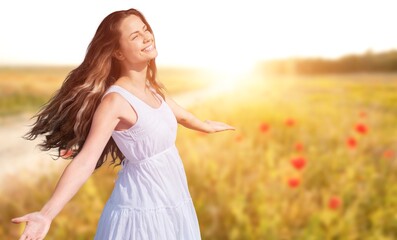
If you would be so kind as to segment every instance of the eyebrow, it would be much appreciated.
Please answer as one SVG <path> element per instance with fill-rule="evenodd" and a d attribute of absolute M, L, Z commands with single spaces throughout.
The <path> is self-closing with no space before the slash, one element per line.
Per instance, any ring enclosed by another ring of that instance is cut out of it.
<path fill-rule="evenodd" d="M 139 30 L 133 32 L 128 36 L 131 37 L 131 35 L 135 34 L 139 32 Z M 143 30 L 146 26 L 146 28 L 148 27 L 144 24 L 142 28 Z"/>

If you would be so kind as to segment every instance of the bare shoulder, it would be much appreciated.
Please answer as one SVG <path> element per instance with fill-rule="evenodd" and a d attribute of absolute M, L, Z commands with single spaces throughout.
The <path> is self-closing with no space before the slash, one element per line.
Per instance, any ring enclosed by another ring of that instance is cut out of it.
<path fill-rule="evenodd" d="M 101 102 L 97 108 L 102 110 L 100 111 L 112 116 L 114 118 L 118 118 L 126 121 L 130 123 L 135 123 L 135 122 L 137 118 L 137 114 L 134 109 L 131 105 L 123 96 L 116 92 L 110 92 L 103 97 Z"/>
<path fill-rule="evenodd" d="M 115 92 L 111 92 L 111 93 L 106 94 L 102 99 L 98 107 L 99 108 L 108 110 L 109 112 L 118 113 L 116 112 L 120 113 L 121 109 L 123 109 L 127 103 L 125 99 L 119 94 Z"/>
<path fill-rule="evenodd" d="M 109 105 L 114 106 L 123 102 L 124 101 L 123 97 L 119 94 L 115 92 L 109 92 L 111 93 L 107 93 L 102 99 L 101 103 L 106 104 L 104 105 Z"/>

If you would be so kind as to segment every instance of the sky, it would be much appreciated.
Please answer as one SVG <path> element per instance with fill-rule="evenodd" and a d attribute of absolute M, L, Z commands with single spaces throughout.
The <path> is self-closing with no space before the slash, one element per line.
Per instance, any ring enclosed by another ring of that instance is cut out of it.
<path fill-rule="evenodd" d="M 191 66 L 223 68 L 242 68 L 260 60 L 291 57 L 319 57 L 334 58 L 351 53 L 362 53 L 368 50 L 379 51 L 397 49 L 397 32 L 394 25 L 397 21 L 397 16 L 394 12 L 397 7 L 397 2 L 392 0 L 328 0 L 256 0 L 201 0 L 197 1 L 185 0 L 70 0 L 66 1 L 46 0 L 14 0 L 0 2 L 0 65 L 74 65 L 82 62 L 87 48 L 99 24 L 105 16 L 116 10 L 135 8 L 143 13 L 151 25 L 155 35 L 159 55 L 156 60 L 159 65 Z"/>

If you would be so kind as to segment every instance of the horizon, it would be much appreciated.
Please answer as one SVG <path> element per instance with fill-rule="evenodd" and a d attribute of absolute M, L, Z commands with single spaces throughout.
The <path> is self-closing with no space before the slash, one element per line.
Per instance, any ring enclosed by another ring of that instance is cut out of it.
<path fill-rule="evenodd" d="M 265 59 L 260 59 L 253 63 L 258 64 L 266 62 L 277 61 L 293 60 L 318 59 L 336 61 L 346 57 L 353 56 L 363 56 L 368 53 L 376 55 L 377 54 L 382 54 L 386 53 L 397 52 L 397 48 L 393 48 L 380 51 L 374 51 L 370 49 L 360 53 L 353 52 L 334 57 L 318 56 L 289 56 L 281 58 Z M 74 64 L 70 64 L 64 63 L 66 64 L 57 63 L 49 64 L 51 63 L 40 64 L 42 63 L 28 64 L 21 63 L 13 64 L 8 64 L 0 63 L 0 68 L 59 68 L 73 68 L 78 66 L 82 63 Z M 162 64 L 156 63 L 158 68 L 173 68 L 192 69 L 215 70 L 204 66 L 185 65 L 175 64 L 176 65 L 168 64 Z"/>

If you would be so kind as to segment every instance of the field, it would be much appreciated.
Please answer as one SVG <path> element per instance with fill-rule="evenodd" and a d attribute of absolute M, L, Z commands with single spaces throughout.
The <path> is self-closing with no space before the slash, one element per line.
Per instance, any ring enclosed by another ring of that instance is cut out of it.
<path fill-rule="evenodd" d="M 234 239 L 293 240 L 333 240 L 337 239 L 362 240 L 372 239 L 387 240 L 397 239 L 397 74 L 366 74 L 303 76 L 268 76 L 251 74 L 244 77 L 235 83 L 233 90 L 194 104 L 188 109 L 201 119 L 221 120 L 236 127 L 237 131 L 212 134 L 203 134 L 179 127 L 177 145 L 184 163 L 190 190 L 199 219 L 202 238 L 208 240 Z M 54 220 L 46 239 L 92 239 L 100 213 L 112 190 L 117 170 L 105 165 L 94 174 Z M 10 219 L 41 208 L 51 195 L 60 175 L 38 176 L 37 182 L 32 183 L 21 176 L 15 176 L 7 189 L 3 189 L 0 198 L 0 239 L 17 239 L 24 226 L 11 224 Z M 48 95 L 34 93 L 30 88 L 19 87 L 23 84 L 31 84 L 38 89 L 46 73 L 41 72 L 40 79 L 32 75 L 20 82 L 16 81 L 10 85 L 1 81 L 3 112 L 4 116 L 37 108 L 37 104 L 30 109 L 24 106 L 31 100 L 16 101 L 15 107 L 6 108 L 9 104 L 5 94 L 11 99 L 26 99 L 22 96 L 43 96 L 40 101 L 45 100 Z M 164 75 L 164 82 L 172 83 L 174 78 L 181 80 L 173 86 L 174 94 L 203 87 L 211 81 L 193 82 L 192 77 L 186 85 L 182 80 L 185 73 L 174 70 Z M 54 85 L 43 83 L 46 92 L 60 82 L 49 74 L 48 78 Z M 3 89 L 13 89 L 8 92 L 3 93 Z M 22 89 L 16 96 L 15 89 Z"/>
<path fill-rule="evenodd" d="M 71 66 L 63 67 L 6 67 L 0 68 L 0 117 L 6 117 L 28 111 L 36 112 L 40 106 L 48 100 L 61 85 L 66 75 L 74 68 Z M 209 71 L 193 69 L 179 69 L 170 67 L 158 69 L 159 81 L 166 83 L 167 91 L 173 94 L 205 87 L 214 80 Z"/>

